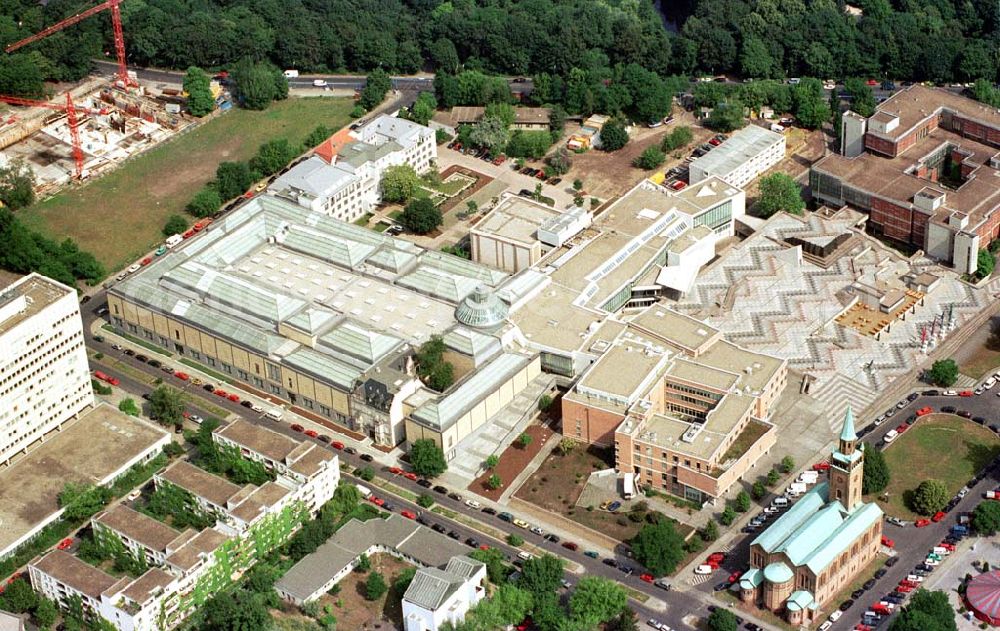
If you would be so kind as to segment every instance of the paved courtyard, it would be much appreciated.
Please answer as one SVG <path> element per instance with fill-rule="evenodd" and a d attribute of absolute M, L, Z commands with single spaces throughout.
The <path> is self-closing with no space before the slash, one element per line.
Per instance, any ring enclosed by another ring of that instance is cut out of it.
<path fill-rule="evenodd" d="M 790 369 L 812 376 L 811 397 L 822 405 L 830 430 L 839 430 L 845 404 L 850 403 L 856 411 L 865 409 L 891 381 L 908 373 L 922 361 L 920 334 L 922 328 L 952 308 L 957 328 L 985 307 L 996 287 L 978 289 L 960 281 L 956 275 L 924 257 L 905 258 L 871 238 L 858 233 L 843 246 L 845 251 L 823 267 L 798 254 L 785 239 L 796 237 L 819 243 L 849 231 L 860 217 L 854 212 L 844 212 L 828 217 L 813 212 L 802 218 L 782 214 L 771 218 L 753 235 L 700 274 L 694 288 L 675 308 L 720 328 L 728 340 L 748 348 L 787 358 Z M 853 301 L 852 286 L 858 282 L 884 291 L 903 288 L 902 276 L 927 272 L 938 276 L 941 280 L 923 301 L 875 337 L 834 323 L 836 318 Z M 789 379 L 789 388 L 797 389 L 799 384 Z"/>

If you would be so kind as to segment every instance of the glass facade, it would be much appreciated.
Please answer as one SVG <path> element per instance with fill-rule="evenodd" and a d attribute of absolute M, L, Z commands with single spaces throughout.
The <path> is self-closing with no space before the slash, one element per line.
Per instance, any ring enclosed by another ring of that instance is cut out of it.
<path fill-rule="evenodd" d="M 714 231 L 728 225 L 732 220 L 732 200 L 727 201 L 697 216 L 694 221 L 695 226 L 705 225 Z"/>

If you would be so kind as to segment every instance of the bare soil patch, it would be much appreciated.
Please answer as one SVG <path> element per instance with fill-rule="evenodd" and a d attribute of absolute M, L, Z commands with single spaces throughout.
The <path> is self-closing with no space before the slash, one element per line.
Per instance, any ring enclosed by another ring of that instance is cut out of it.
<path fill-rule="evenodd" d="M 412 566 L 388 554 L 376 554 L 371 557 L 371 571 L 362 573 L 355 571 L 339 582 L 340 591 L 335 595 L 325 594 L 317 601 L 321 609 L 328 604 L 332 606 L 332 613 L 337 619 L 337 628 L 362 631 L 375 629 L 390 630 L 403 628 L 401 601 L 401 594 L 396 594 L 391 586 L 402 571 Z M 386 582 L 390 587 L 386 594 L 374 601 L 369 601 L 365 596 L 365 584 L 370 573 L 376 571 L 381 573 Z"/>
<path fill-rule="evenodd" d="M 524 431 L 533 439 L 527 447 L 521 447 L 517 438 L 500 456 L 499 462 L 495 470 L 487 471 L 468 486 L 469 490 L 495 501 L 499 500 L 509 484 L 524 470 L 553 436 L 554 432 L 547 427 L 540 425 L 531 425 Z M 491 489 L 488 484 L 488 480 L 494 474 L 498 475 L 503 483 L 499 489 Z"/>

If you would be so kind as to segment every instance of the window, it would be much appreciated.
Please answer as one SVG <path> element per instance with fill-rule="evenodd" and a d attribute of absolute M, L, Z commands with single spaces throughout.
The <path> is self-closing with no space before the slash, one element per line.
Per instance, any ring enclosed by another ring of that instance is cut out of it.
<path fill-rule="evenodd" d="M 267 375 L 270 380 L 280 382 L 281 380 L 281 375 L 279 367 L 273 364 L 268 363 L 266 364 L 267 370 Z"/>

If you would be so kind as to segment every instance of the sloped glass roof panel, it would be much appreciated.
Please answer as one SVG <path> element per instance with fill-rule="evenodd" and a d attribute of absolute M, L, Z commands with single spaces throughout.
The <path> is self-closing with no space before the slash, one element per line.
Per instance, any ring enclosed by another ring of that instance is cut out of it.
<path fill-rule="evenodd" d="M 308 348 L 300 348 L 281 359 L 283 364 L 307 373 L 321 380 L 338 386 L 348 391 L 352 389 L 362 373 L 360 369 L 340 361 L 328 355 L 323 354 Z"/>

